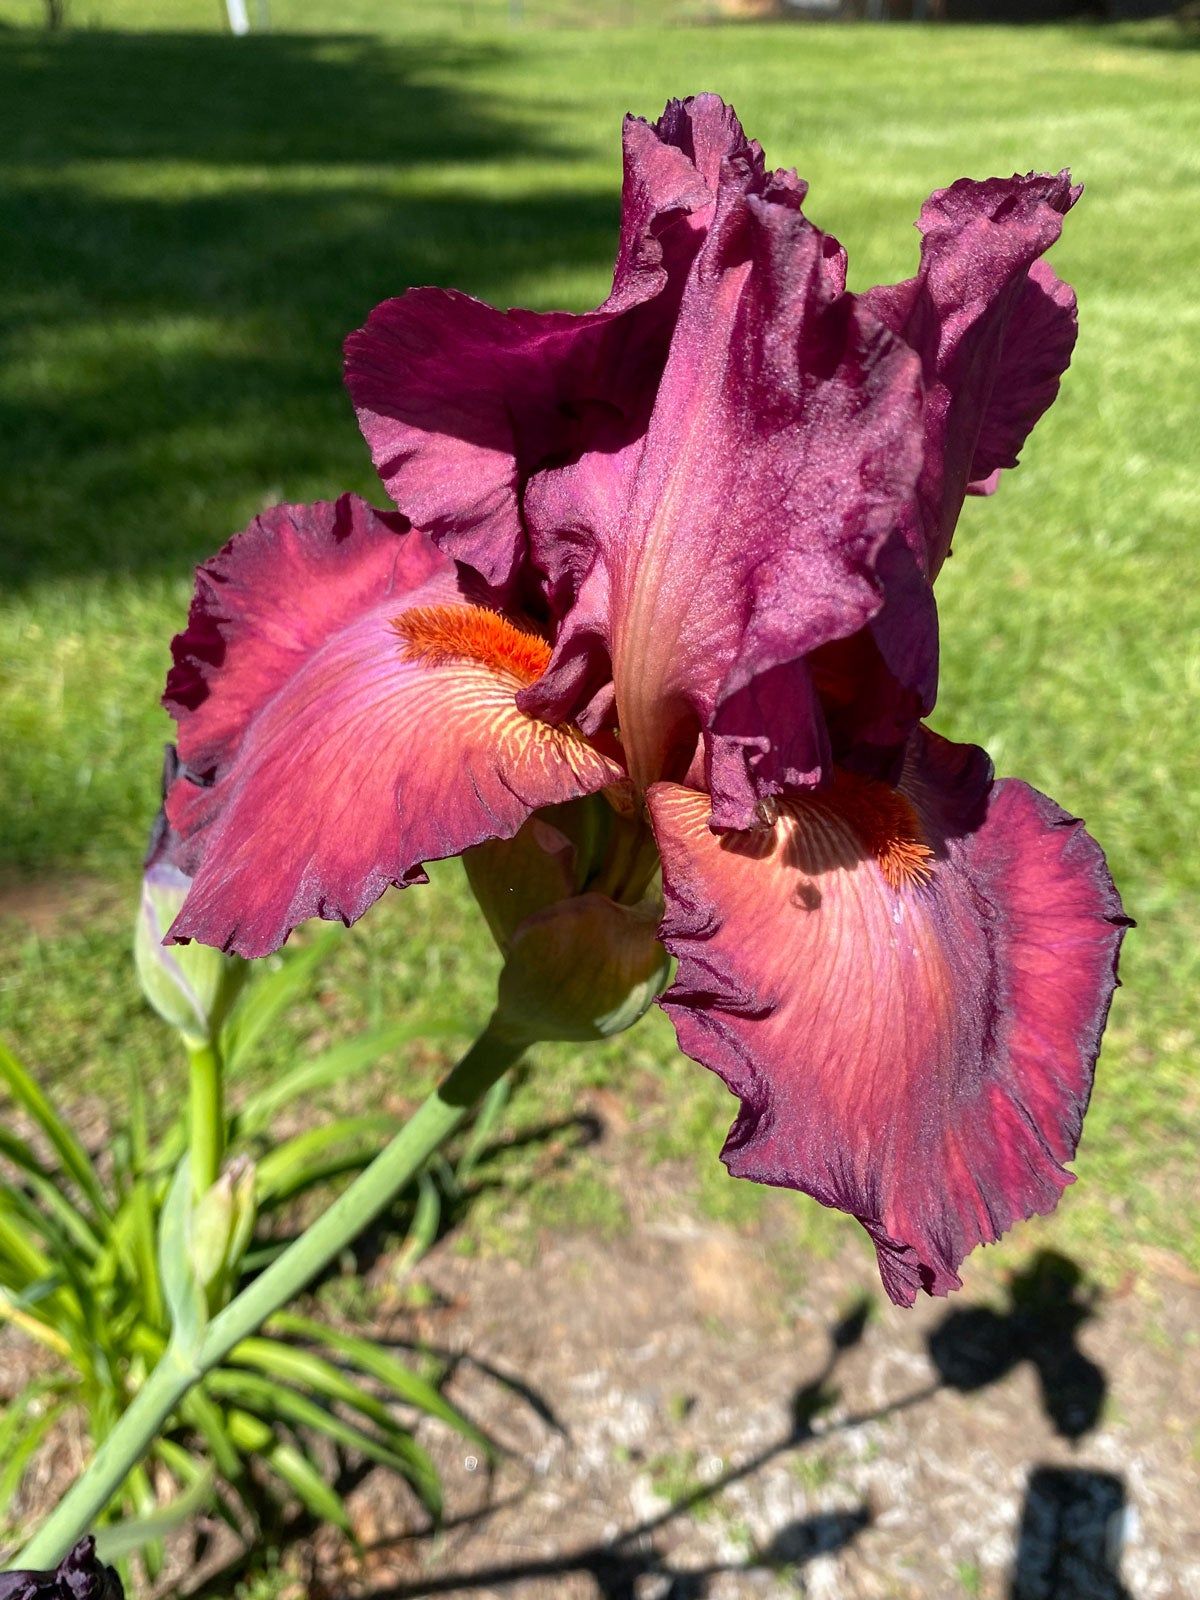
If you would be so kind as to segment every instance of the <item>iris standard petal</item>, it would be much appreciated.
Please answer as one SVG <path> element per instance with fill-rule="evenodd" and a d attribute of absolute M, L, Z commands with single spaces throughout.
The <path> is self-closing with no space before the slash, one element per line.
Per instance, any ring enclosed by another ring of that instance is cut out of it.
<path fill-rule="evenodd" d="M 178 750 L 186 772 L 172 787 L 167 814 L 180 833 L 194 885 L 171 933 L 255 957 L 278 947 L 297 923 L 314 916 L 353 922 L 388 887 L 422 880 L 421 861 L 453 855 L 488 838 L 511 836 L 534 809 L 596 790 L 621 774 L 569 728 L 550 729 L 518 711 L 514 696 L 540 669 L 549 653 L 543 641 L 468 601 L 453 563 L 422 534 L 348 496 L 334 504 L 278 508 L 265 514 L 201 570 L 188 628 L 176 641 L 165 703 L 179 722 Z"/>
<path fill-rule="evenodd" d="M 1031 431 L 1058 394 L 1061 379 L 1070 361 L 1078 331 L 1075 293 L 1044 260 L 1032 265 L 1006 328 L 992 392 L 982 420 L 970 471 L 969 491 L 989 493 L 1001 471 L 1018 465 L 1018 455 Z"/>
<path fill-rule="evenodd" d="M 843 773 L 826 792 L 782 805 L 774 833 L 713 838 L 704 796 L 667 784 L 650 791 L 651 811 L 663 859 L 667 911 L 661 937 L 680 962 L 677 981 L 664 1000 L 685 1051 L 717 1072 L 743 1103 L 722 1155 L 732 1174 L 800 1189 L 859 1218 L 874 1240 L 885 1287 L 896 1302 L 908 1304 L 919 1288 L 938 1295 L 958 1286 L 957 1266 L 976 1244 L 994 1240 L 1017 1219 L 1052 1209 L 1071 1175 L 1062 1168 L 1075 1151 L 1115 977 L 1116 955 L 1126 921 L 1099 848 L 1076 820 L 1020 781 L 991 782 L 988 759 L 974 747 L 952 745 L 922 730 L 914 737 L 899 791 Z"/>
<path fill-rule="evenodd" d="M 626 119 L 621 235 L 611 295 L 597 311 L 581 315 L 498 310 L 458 292 L 419 288 L 381 304 L 345 345 L 345 377 L 373 460 L 395 503 L 445 549 L 501 588 L 509 584 L 525 553 L 519 501 L 525 476 L 550 457 L 582 448 L 594 423 L 636 413 L 644 425 L 666 354 L 683 281 L 714 208 L 716 172 L 730 152 L 756 158 L 733 113 L 714 95 L 672 104 L 657 125 Z"/>
<path fill-rule="evenodd" d="M 793 685 L 785 748 L 776 729 L 746 727 L 746 695 L 759 677 L 796 664 L 819 645 L 854 632 L 882 603 L 873 560 L 911 497 L 920 463 L 920 376 L 916 355 L 841 290 L 841 249 L 799 213 L 799 186 L 746 160 L 726 163 L 715 218 L 690 275 L 645 442 L 615 443 L 534 479 L 525 502 L 536 560 L 577 599 L 558 634 L 552 667 L 523 703 L 548 715 L 577 713 L 559 687 L 594 695 L 598 659 L 611 660 L 617 719 L 632 778 L 641 786 L 686 769 L 703 728 L 712 742 L 733 741 L 714 755 L 718 801 L 713 825 L 742 827 L 791 774 L 811 772 L 822 763 L 823 729 L 805 719 L 804 685 Z M 777 681 L 756 691 L 760 705 L 779 708 Z M 593 654 L 590 670 L 580 669 L 581 639 Z"/>
<path fill-rule="evenodd" d="M 1063 217 L 1081 193 L 1066 172 L 981 181 L 963 179 L 929 197 L 920 215 L 921 261 L 916 278 L 865 293 L 862 301 L 920 354 L 927 392 L 924 414 L 924 461 L 916 500 L 906 521 L 906 536 L 931 580 L 945 560 L 968 485 L 985 479 L 998 467 L 1013 465 L 1023 439 L 1054 396 L 1074 343 L 1074 302 L 1069 290 L 1036 262 L 1060 236 Z"/>

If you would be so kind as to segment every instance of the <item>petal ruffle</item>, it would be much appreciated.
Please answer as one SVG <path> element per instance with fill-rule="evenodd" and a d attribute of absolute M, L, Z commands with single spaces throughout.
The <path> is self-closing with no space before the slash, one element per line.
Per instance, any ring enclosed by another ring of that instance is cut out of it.
<path fill-rule="evenodd" d="M 1074 296 L 1038 260 L 1060 236 L 1063 217 L 1081 193 L 1065 172 L 981 181 L 961 180 L 929 198 L 917 223 L 923 237 L 917 277 L 865 293 L 862 301 L 920 354 L 926 385 L 925 456 L 917 497 L 904 531 L 931 581 L 946 558 L 967 487 L 987 479 L 994 470 L 1012 464 L 1031 427 L 1053 399 L 1074 343 Z"/>
<path fill-rule="evenodd" d="M 394 502 L 448 552 L 468 563 L 499 589 L 507 586 L 525 553 L 519 501 L 524 477 L 547 459 L 579 449 L 595 422 L 636 413 L 645 421 L 665 356 L 684 278 L 713 212 L 716 176 L 727 155 L 762 162 L 731 111 L 712 95 L 670 104 L 655 126 L 630 117 L 625 124 L 621 236 L 611 295 L 597 311 L 581 315 L 498 310 L 460 293 L 422 287 L 382 303 L 346 342 L 346 381 L 376 466 Z"/>
<path fill-rule="evenodd" d="M 349 496 L 334 504 L 277 508 L 263 515 L 201 570 L 187 630 L 177 638 L 165 702 L 179 722 L 179 751 L 185 769 L 168 798 L 168 815 L 184 839 L 184 865 L 195 881 L 171 933 L 253 957 L 277 948 L 297 924 L 313 915 L 352 922 L 389 887 L 423 880 L 422 861 L 453 855 L 486 839 L 513 835 L 533 809 L 595 791 L 620 773 L 570 729 L 551 729 L 517 710 L 514 694 L 527 680 L 517 646 L 530 640 L 490 613 L 470 609 L 454 565 L 419 532 Z M 461 608 L 468 621 L 482 619 L 513 648 L 511 665 L 486 634 L 475 656 L 407 649 L 396 623 L 419 608 Z"/>
<path fill-rule="evenodd" d="M 1020 781 L 991 782 L 988 759 L 974 747 L 954 746 L 922 730 L 914 737 L 899 792 L 844 775 L 820 795 L 784 805 L 772 835 L 712 837 L 704 797 L 668 784 L 651 791 L 651 810 L 663 860 L 667 914 L 660 934 L 681 965 L 665 1003 L 685 1052 L 717 1071 L 743 1103 L 722 1154 L 732 1174 L 800 1189 L 859 1218 L 874 1240 L 885 1287 L 896 1302 L 910 1304 L 919 1288 L 938 1295 L 958 1286 L 957 1266 L 976 1244 L 994 1240 L 1017 1219 L 1052 1209 L 1071 1176 L 1062 1168 L 1075 1152 L 1111 994 L 1124 918 L 1101 852 L 1079 822 Z"/>

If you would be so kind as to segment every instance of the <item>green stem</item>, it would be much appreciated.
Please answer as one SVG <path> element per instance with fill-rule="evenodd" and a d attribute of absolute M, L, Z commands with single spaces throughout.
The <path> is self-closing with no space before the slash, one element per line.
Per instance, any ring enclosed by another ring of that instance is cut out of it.
<path fill-rule="evenodd" d="M 215 1043 L 206 1043 L 189 1050 L 190 1064 L 189 1087 L 189 1143 L 194 1196 L 199 1200 L 219 1178 L 224 1151 L 225 1125 L 222 1063 Z"/>
<path fill-rule="evenodd" d="M 184 1397 L 239 1342 L 256 1331 L 345 1249 L 412 1179 L 432 1153 L 461 1125 L 473 1107 L 523 1052 L 524 1042 L 502 1037 L 490 1026 L 380 1155 L 319 1219 L 211 1322 L 195 1354 L 171 1344 L 117 1424 L 98 1447 L 89 1467 L 18 1556 L 15 1566 L 35 1569 L 53 1567 L 98 1518 Z"/>

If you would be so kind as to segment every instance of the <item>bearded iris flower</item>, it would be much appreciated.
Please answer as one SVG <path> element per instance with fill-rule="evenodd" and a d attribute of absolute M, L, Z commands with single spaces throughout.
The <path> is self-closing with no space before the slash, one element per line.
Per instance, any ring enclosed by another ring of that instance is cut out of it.
<path fill-rule="evenodd" d="M 610 297 L 591 314 L 500 312 L 457 293 L 419 288 L 381 305 L 346 345 L 347 386 L 395 512 L 354 499 L 268 511 L 203 568 L 166 691 L 184 764 L 167 800 L 193 886 L 171 934 L 257 957 L 313 915 L 353 922 L 389 887 L 423 882 L 422 862 L 460 854 L 509 867 L 515 915 L 500 934 L 528 944 L 562 895 L 577 953 L 627 986 L 660 982 L 664 947 L 679 963 L 663 1001 L 685 1052 L 718 1073 L 742 1103 L 722 1155 L 732 1174 L 800 1189 L 857 1217 L 873 1239 L 885 1288 L 898 1303 L 954 1289 L 966 1253 L 1059 1199 L 1081 1130 L 1125 921 L 1101 852 L 1079 823 L 1021 781 L 994 781 L 987 756 L 926 729 L 938 682 L 934 588 L 966 493 L 991 491 L 1056 393 L 1075 338 L 1074 297 L 1042 260 L 1078 194 L 1065 174 L 952 184 L 923 207 L 917 276 L 857 297 L 845 291 L 845 252 L 804 216 L 805 184 L 774 170 L 720 100 L 673 102 L 656 124 L 627 120 L 620 242 Z M 558 824 L 582 810 L 609 817 L 600 849 Z"/>

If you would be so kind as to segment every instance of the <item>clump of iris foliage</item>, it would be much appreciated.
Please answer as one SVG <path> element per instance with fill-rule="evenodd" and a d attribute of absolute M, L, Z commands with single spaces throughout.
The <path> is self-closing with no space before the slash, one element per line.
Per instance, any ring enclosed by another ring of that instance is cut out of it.
<path fill-rule="evenodd" d="M 248 979 L 244 965 L 199 947 L 168 957 L 158 946 L 156 890 L 148 874 L 138 921 L 137 963 L 148 997 L 180 1031 L 186 1051 L 165 1050 L 152 1095 L 187 1108 L 175 1119 L 150 1121 L 140 1068 L 129 1063 L 127 1110 L 108 1131 L 105 1157 L 96 1160 L 30 1069 L 0 1044 L 0 1080 L 17 1114 L 0 1132 L 0 1318 L 46 1351 L 50 1363 L 12 1400 L 0 1425 L 0 1508 L 18 1504 L 23 1481 L 66 1418 L 78 1412 L 94 1445 L 101 1445 L 188 1314 L 213 1315 L 286 1246 L 291 1217 L 334 1180 L 363 1167 L 395 1129 L 396 1119 L 380 1111 L 334 1119 L 283 1138 L 275 1130 L 331 1082 L 349 1083 L 398 1045 L 438 1027 L 428 1019 L 364 1031 L 298 1062 L 227 1111 L 223 1075 L 243 1068 L 312 982 L 331 945 L 330 933 Z M 436 1372 L 417 1371 L 374 1341 L 290 1310 L 241 1343 L 190 1393 L 107 1507 L 98 1533 L 101 1554 L 122 1565 L 137 1551 L 151 1581 L 161 1569 L 164 1534 L 211 1503 L 241 1538 L 253 1537 L 265 1510 L 293 1498 L 315 1516 L 350 1533 L 347 1507 L 328 1479 L 326 1451 L 350 1452 L 402 1474 L 435 1520 L 442 1506 L 438 1472 L 410 1428 L 414 1416 L 435 1416 L 488 1453 L 488 1441 L 438 1392 Z M 444 1196 L 459 1197 L 502 1102 L 493 1095 L 451 1168 L 444 1158 L 397 1201 L 396 1225 L 407 1229 L 406 1259 L 413 1261 L 436 1235 Z M 210 1169 L 192 1200 L 192 1179 L 205 1165 Z"/>

